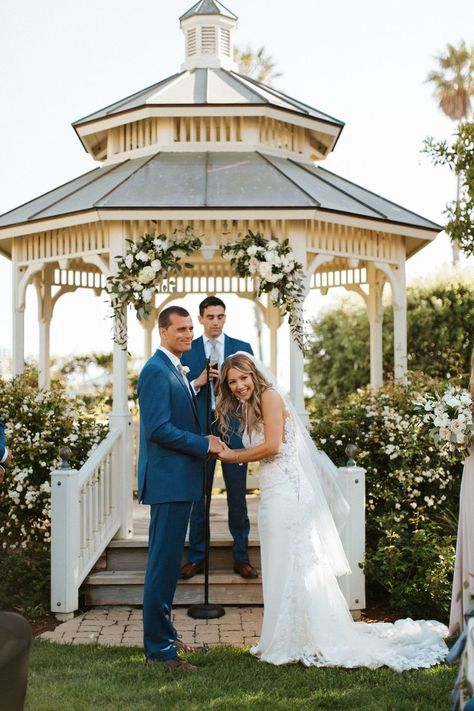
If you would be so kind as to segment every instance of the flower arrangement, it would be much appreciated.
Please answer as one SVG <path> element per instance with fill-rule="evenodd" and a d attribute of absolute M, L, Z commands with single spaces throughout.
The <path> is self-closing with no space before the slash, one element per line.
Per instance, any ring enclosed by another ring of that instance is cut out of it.
<path fill-rule="evenodd" d="M 117 258 L 118 272 L 107 279 L 106 289 L 112 298 L 112 308 L 117 324 L 114 339 L 119 345 L 125 346 L 127 337 L 125 325 L 123 321 L 123 307 L 130 303 L 135 307 L 139 320 L 146 320 L 153 308 L 153 297 L 158 292 L 172 291 L 174 284 L 172 277 L 182 270 L 181 259 L 202 248 L 201 240 L 193 235 L 192 228 L 189 227 L 175 230 L 171 239 L 163 234 L 157 235 L 148 232 L 136 243 L 131 239 L 126 240 L 129 246 L 125 256 Z M 192 268 L 193 264 L 185 263 L 185 267 Z"/>
<path fill-rule="evenodd" d="M 422 424 L 428 426 L 430 434 L 435 443 L 448 448 L 451 452 L 462 451 L 470 446 L 474 432 L 474 426 L 473 405 L 471 395 L 467 392 L 449 385 L 441 396 L 436 392 L 426 394 L 425 396 L 414 402 L 415 408 L 418 413 Z"/>
<path fill-rule="evenodd" d="M 274 239 L 268 240 L 259 233 L 254 234 L 250 229 L 247 234 L 236 242 L 221 245 L 220 250 L 224 258 L 230 261 L 237 275 L 241 277 L 254 277 L 256 289 L 255 295 L 258 297 L 265 293 L 269 294 L 272 304 L 282 310 L 283 315 L 288 315 L 289 324 L 292 336 L 302 350 L 304 343 L 303 321 L 301 308 L 304 295 L 303 283 L 304 279 L 303 266 L 295 260 L 288 238 L 281 242 Z"/>

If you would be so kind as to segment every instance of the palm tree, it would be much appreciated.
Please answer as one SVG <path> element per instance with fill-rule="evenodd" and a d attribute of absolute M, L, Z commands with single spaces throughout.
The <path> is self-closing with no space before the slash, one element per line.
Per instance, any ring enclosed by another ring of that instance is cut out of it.
<path fill-rule="evenodd" d="M 474 47 L 467 47 L 463 39 L 457 47 L 448 43 L 444 54 L 434 57 L 438 63 L 438 68 L 430 72 L 426 81 L 434 83 L 434 94 L 442 111 L 451 119 L 459 123 L 468 119 L 472 112 L 472 98 L 474 94 Z M 458 264 L 460 251 L 458 243 L 453 242 L 452 250 L 453 264 Z M 461 177 L 458 173 L 457 180 L 457 194 L 456 199 L 459 203 L 460 195 Z"/>
<path fill-rule="evenodd" d="M 234 58 L 238 66 L 239 73 L 266 84 L 272 85 L 273 81 L 283 75 L 276 70 L 277 66 L 272 57 L 267 54 L 264 46 L 255 52 L 248 44 L 245 48 L 235 47 L 234 54 Z"/>

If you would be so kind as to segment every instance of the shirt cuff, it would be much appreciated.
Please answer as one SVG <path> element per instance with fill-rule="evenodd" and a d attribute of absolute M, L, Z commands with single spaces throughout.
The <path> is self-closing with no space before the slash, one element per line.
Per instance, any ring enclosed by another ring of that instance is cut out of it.
<path fill-rule="evenodd" d="M 7 459 L 9 454 L 9 450 L 8 447 L 5 447 L 5 450 L 3 458 L 0 460 L 0 464 L 3 464 Z"/>

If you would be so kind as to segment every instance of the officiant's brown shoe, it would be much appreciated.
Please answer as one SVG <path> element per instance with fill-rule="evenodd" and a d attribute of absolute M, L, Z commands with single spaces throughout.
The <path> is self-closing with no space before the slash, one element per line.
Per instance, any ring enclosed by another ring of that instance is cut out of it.
<path fill-rule="evenodd" d="M 182 566 L 180 575 L 182 579 L 191 579 L 194 575 L 198 574 L 203 573 L 204 569 L 204 561 L 198 563 L 188 563 Z"/>
<path fill-rule="evenodd" d="M 250 563 L 238 562 L 234 562 L 234 572 L 239 574 L 242 577 L 246 579 L 253 579 L 258 578 L 258 573 L 254 567 Z"/>

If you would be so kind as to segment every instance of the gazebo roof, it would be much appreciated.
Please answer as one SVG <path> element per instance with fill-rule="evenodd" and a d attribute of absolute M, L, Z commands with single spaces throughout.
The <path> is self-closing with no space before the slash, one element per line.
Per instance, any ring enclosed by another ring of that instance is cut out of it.
<path fill-rule="evenodd" d="M 216 0 L 201 0 L 198 2 L 179 18 L 180 21 L 195 15 L 222 15 L 234 19 L 238 19 L 232 12 L 221 3 Z"/>
<path fill-rule="evenodd" d="M 202 152 L 182 153 L 162 152 L 97 168 L 5 214 L 0 217 L 0 239 L 3 229 L 13 225 L 28 224 L 77 213 L 91 211 L 188 208 L 196 211 L 205 208 L 309 209 L 316 212 L 335 213 L 391 224 L 403 225 L 438 233 L 441 226 L 323 168 L 256 151 L 252 152 Z"/>
<path fill-rule="evenodd" d="M 146 107 L 153 106 L 204 106 L 209 105 L 220 106 L 224 105 L 239 106 L 244 105 L 271 106 L 343 128 L 343 122 L 327 114 L 262 83 L 237 73 L 220 68 L 198 68 L 193 70 L 175 74 L 163 80 L 74 122 L 75 128 L 85 124 Z"/>

